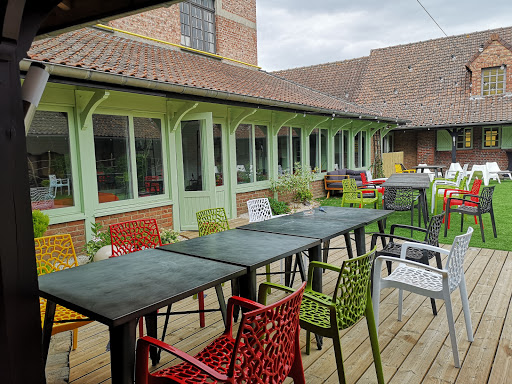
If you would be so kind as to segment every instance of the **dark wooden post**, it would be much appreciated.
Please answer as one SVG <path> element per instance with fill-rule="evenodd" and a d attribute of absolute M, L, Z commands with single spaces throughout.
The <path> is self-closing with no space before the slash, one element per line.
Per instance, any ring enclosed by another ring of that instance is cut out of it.
<path fill-rule="evenodd" d="M 452 141 L 452 149 L 451 151 L 452 163 L 456 163 L 456 140 L 459 133 L 459 129 L 454 128 L 447 131 L 450 133 Z"/>
<path fill-rule="evenodd" d="M 45 383 L 41 349 L 41 330 L 31 211 L 26 153 L 26 146 L 19 69 L 19 62 L 26 54 L 41 22 L 58 1 L 6 0 L 0 7 L 0 150 L 0 210 L 1 214 L 0 229 L 0 381 L 11 384 L 26 383 Z"/>

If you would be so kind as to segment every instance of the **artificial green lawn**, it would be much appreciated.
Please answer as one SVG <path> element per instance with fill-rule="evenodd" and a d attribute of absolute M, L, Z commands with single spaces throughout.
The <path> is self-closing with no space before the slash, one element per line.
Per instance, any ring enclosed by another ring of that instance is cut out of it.
<path fill-rule="evenodd" d="M 490 186 L 495 185 L 495 190 L 493 198 L 493 205 L 498 238 L 494 238 L 490 217 L 490 214 L 483 214 L 484 231 L 486 242 L 482 242 L 479 225 L 474 223 L 474 217 L 465 215 L 464 220 L 464 234 L 471 225 L 474 231 L 470 244 L 473 247 L 512 251 L 512 181 L 506 179 L 500 185 L 495 181 L 490 181 Z M 452 212 L 450 230 L 448 228 L 447 237 L 444 237 L 444 223 L 441 231 L 439 240 L 441 244 L 452 244 L 454 237 L 460 234 L 460 215 Z M 395 212 L 388 218 L 387 222 L 386 233 L 389 233 L 390 224 L 403 224 L 410 225 L 410 211 L 406 212 Z M 341 194 L 335 197 L 316 199 L 321 205 L 332 206 L 341 206 Z M 376 222 L 366 228 L 367 233 L 379 231 Z M 410 231 L 402 231 L 396 233 L 403 236 L 410 237 Z M 418 220 L 417 210 L 415 210 L 414 226 L 417 226 Z M 430 215 L 430 190 L 427 191 L 429 210 Z M 422 241 L 424 236 L 414 236 Z"/>

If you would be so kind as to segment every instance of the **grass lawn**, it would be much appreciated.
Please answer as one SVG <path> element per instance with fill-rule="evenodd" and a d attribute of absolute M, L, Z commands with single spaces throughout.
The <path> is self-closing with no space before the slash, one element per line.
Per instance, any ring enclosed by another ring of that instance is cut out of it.
<path fill-rule="evenodd" d="M 471 225 L 474 231 L 470 244 L 473 247 L 512 251 L 512 181 L 506 179 L 500 185 L 495 181 L 490 181 L 490 185 L 496 186 L 493 198 L 493 205 L 498 238 L 494 238 L 490 217 L 490 214 L 483 215 L 484 230 L 486 242 L 482 242 L 479 225 L 474 223 L 474 217 L 466 215 L 464 219 L 464 234 Z M 454 237 L 460 234 L 460 215 L 456 213 L 452 213 L 451 218 L 451 224 L 446 237 L 444 237 L 444 223 L 441 229 L 439 241 L 443 244 L 452 244 Z M 405 212 L 396 212 L 388 218 L 386 231 L 389 232 L 390 224 L 403 224 L 410 225 L 410 211 Z M 321 205 L 330 206 L 341 206 L 341 194 L 334 197 L 317 199 Z M 378 232 L 377 224 L 375 223 L 366 228 L 367 233 L 374 232 Z M 400 235 L 410 237 L 410 231 L 403 231 L 396 233 Z M 415 226 L 418 221 L 417 211 L 415 211 Z M 430 197 L 429 189 L 426 195 Z M 430 213 L 430 199 L 429 202 L 429 215 Z M 421 236 L 416 238 L 423 240 Z"/>

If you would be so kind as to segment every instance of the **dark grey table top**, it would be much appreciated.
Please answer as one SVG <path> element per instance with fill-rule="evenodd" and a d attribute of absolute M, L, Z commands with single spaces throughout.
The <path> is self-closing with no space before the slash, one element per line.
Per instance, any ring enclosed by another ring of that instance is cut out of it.
<path fill-rule="evenodd" d="M 314 215 L 306 215 L 302 212 L 273 219 L 260 222 L 252 223 L 237 228 L 239 229 L 253 231 L 257 231 L 287 235 L 313 238 L 325 241 L 362 227 L 372 222 L 383 219 L 395 211 L 369 209 L 330 207 L 323 207 L 326 212 L 322 212 L 318 209 L 314 209 Z"/>
<path fill-rule="evenodd" d="M 92 318 L 109 326 L 116 326 L 145 314 L 153 312 L 162 307 L 190 296 L 201 291 L 247 273 L 246 269 L 238 266 L 155 249 L 145 250 L 44 275 L 39 277 L 39 292 L 41 296 Z"/>
<path fill-rule="evenodd" d="M 393 174 L 389 177 L 387 181 L 380 185 L 382 187 L 411 187 L 414 189 L 425 189 L 429 188 L 430 184 L 430 179 L 428 174 L 424 173 L 404 173 L 400 174 Z"/>
<path fill-rule="evenodd" d="M 162 250 L 196 256 L 202 258 L 229 263 L 247 268 L 251 271 L 287 256 L 292 255 L 320 244 L 319 240 L 308 238 L 301 238 L 286 236 L 278 234 L 234 229 L 167 245 L 157 248 Z"/>

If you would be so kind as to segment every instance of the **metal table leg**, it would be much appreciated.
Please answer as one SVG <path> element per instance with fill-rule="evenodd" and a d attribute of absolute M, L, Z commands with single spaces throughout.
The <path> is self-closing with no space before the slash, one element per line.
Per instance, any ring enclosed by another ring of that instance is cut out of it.
<path fill-rule="evenodd" d="M 110 327 L 110 344 L 111 366 L 111 380 L 112 384 L 133 384 L 134 380 L 135 354 L 135 344 L 137 323 L 137 319 L 133 319 L 133 320 L 115 327 Z"/>
<path fill-rule="evenodd" d="M 43 325 L 42 336 L 42 346 L 43 362 L 43 366 L 46 366 L 46 364 L 52 333 L 54 317 L 56 308 L 56 304 L 47 299 L 45 316 Z"/>

